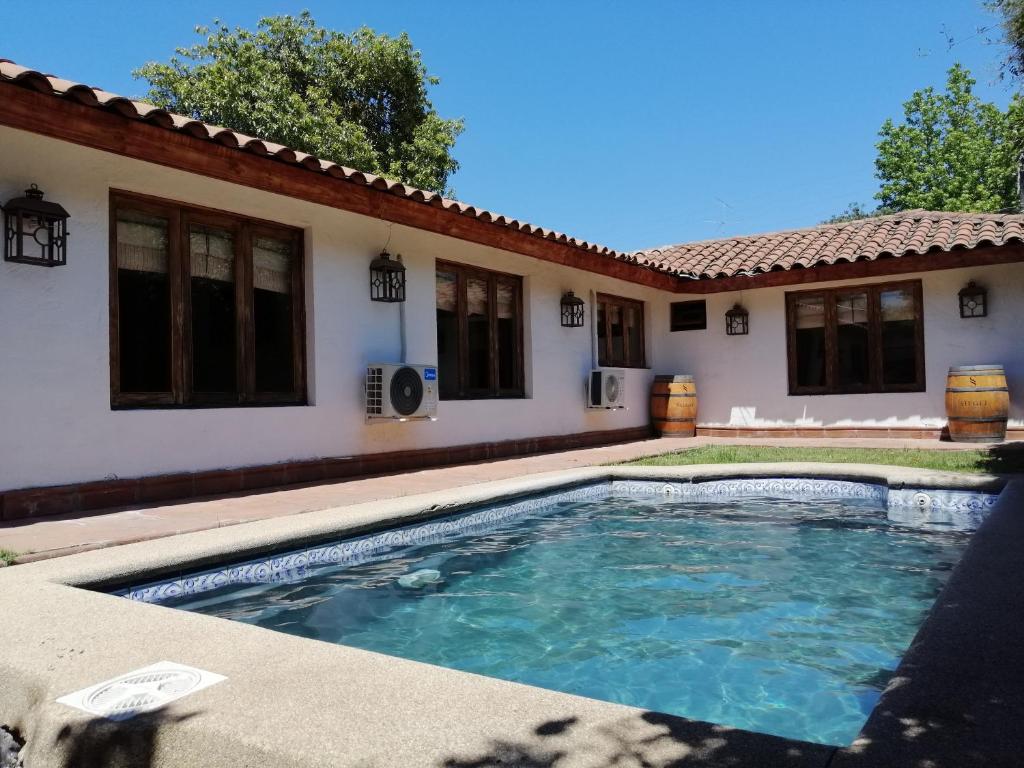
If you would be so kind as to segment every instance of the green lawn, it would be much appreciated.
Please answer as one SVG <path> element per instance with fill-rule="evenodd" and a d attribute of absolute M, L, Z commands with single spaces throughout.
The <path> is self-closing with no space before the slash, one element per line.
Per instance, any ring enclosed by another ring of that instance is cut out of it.
<path fill-rule="evenodd" d="M 947 471 L 981 473 L 1024 473 L 1024 450 L 1013 447 L 998 447 L 988 450 L 937 450 L 903 449 L 835 448 L 822 447 L 802 448 L 722 445 L 718 446 L 707 446 L 633 460 L 624 464 L 644 466 L 665 466 L 707 464 L 726 464 L 752 462 L 822 462 L 894 465 Z"/>

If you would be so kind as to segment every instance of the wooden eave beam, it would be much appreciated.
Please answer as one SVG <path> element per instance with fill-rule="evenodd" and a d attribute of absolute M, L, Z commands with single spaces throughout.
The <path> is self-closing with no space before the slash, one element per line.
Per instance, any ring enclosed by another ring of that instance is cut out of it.
<path fill-rule="evenodd" d="M 0 124 L 135 159 L 392 222 L 427 231 L 662 290 L 674 291 L 677 277 L 586 250 L 397 195 L 274 159 L 206 140 L 97 107 L 92 107 L 9 83 L 0 83 Z"/>

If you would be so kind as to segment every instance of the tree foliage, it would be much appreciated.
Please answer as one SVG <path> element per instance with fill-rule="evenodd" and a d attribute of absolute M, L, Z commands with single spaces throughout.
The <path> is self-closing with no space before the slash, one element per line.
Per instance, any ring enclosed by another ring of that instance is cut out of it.
<path fill-rule="evenodd" d="M 178 50 L 168 63 L 148 62 L 132 74 L 149 82 L 148 100 L 164 108 L 282 144 L 341 164 L 433 191 L 451 194 L 447 181 L 459 166 L 451 152 L 463 126 L 462 120 L 440 118 L 428 98 L 428 88 L 440 81 L 429 75 L 406 33 L 393 38 L 364 27 L 350 34 L 320 28 L 308 12 L 298 15 L 260 18 L 256 30 L 231 29 L 217 19 L 212 28 L 196 27 L 204 42 Z"/>
<path fill-rule="evenodd" d="M 1024 0 L 990 0 L 985 5 L 991 10 L 1000 16 L 1003 33 L 1003 41 L 1009 46 L 1009 51 L 1003 63 L 1003 75 L 1008 74 L 1018 81 L 1024 78 Z"/>
<path fill-rule="evenodd" d="M 1017 210 L 1019 205 L 1017 185 L 1019 135 L 1024 107 L 1016 96 L 1005 113 L 994 104 L 982 102 L 973 92 L 975 81 L 966 69 L 957 64 L 950 68 L 945 92 L 937 92 L 931 87 L 915 92 L 904 105 L 904 121 L 898 124 L 889 119 L 882 125 L 875 167 L 882 186 L 875 196 L 883 208 L 893 210 L 919 209 L 988 212 Z"/>
<path fill-rule="evenodd" d="M 823 224 L 835 224 L 848 222 L 887 214 L 896 212 L 895 211 L 880 207 L 874 209 L 870 209 L 858 202 L 851 202 L 846 209 L 836 214 L 821 222 Z"/>

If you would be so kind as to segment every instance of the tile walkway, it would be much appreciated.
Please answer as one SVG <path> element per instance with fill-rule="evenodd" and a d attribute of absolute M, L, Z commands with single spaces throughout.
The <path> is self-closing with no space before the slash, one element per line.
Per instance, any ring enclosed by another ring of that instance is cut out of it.
<path fill-rule="evenodd" d="M 18 553 L 22 562 L 87 550 L 281 516 L 427 492 L 550 471 L 611 463 L 704 445 L 762 445 L 800 447 L 833 447 L 963 449 L 971 446 L 928 440 L 868 438 L 836 438 L 814 439 L 794 438 L 754 439 L 701 437 L 697 438 L 665 438 L 483 462 L 283 488 L 101 512 L 57 516 L 0 524 L 0 548 Z"/>

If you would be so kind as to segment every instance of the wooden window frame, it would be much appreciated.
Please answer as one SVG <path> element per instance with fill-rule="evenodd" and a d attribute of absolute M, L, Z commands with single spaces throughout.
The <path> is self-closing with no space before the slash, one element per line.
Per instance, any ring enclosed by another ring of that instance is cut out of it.
<path fill-rule="evenodd" d="M 599 323 L 603 304 L 604 308 L 604 331 L 605 335 L 604 348 L 602 350 L 598 336 L 598 350 L 599 366 L 604 367 L 629 368 L 646 368 L 646 335 L 644 301 L 602 293 L 598 293 L 596 297 L 596 308 L 595 317 Z M 608 309 L 613 306 L 619 306 L 623 319 L 623 361 L 612 360 L 611 313 Z M 630 348 L 628 335 L 625 331 L 626 308 L 636 308 L 639 314 L 641 346 L 638 358 L 634 357 L 633 352 Z"/>
<path fill-rule="evenodd" d="M 444 396 L 441 400 L 518 399 L 525 398 L 523 310 L 523 280 L 522 276 L 482 268 L 454 262 L 438 260 L 436 264 L 436 272 L 451 272 L 456 274 L 456 311 L 458 324 L 457 355 L 457 380 L 456 394 Z M 486 281 L 488 286 L 488 318 L 490 335 L 489 354 L 489 376 L 492 386 L 482 389 L 468 387 L 469 328 L 467 286 L 469 277 Z M 516 316 L 514 339 L 514 387 L 501 389 L 499 382 L 497 295 L 497 284 L 500 279 L 514 284 L 514 309 Z"/>
<path fill-rule="evenodd" d="M 111 190 L 109 205 L 109 294 L 111 407 L 119 409 L 155 408 L 249 407 L 271 405 L 307 405 L 304 269 L 304 237 L 301 229 L 250 217 L 119 190 Z M 168 223 L 168 274 L 170 306 L 170 392 L 124 392 L 120 390 L 119 296 L 117 250 L 117 222 L 119 210 L 132 210 L 166 219 Z M 236 336 L 236 393 L 194 393 L 192 382 L 192 348 L 189 228 L 193 224 L 224 229 L 232 232 L 234 245 Z M 293 378 L 297 388 L 292 392 L 258 392 L 255 385 L 255 331 L 253 315 L 253 295 L 252 241 L 257 236 L 268 236 L 292 243 L 292 332 Z"/>
<path fill-rule="evenodd" d="M 789 396 L 863 394 L 909 392 L 923 392 L 926 388 L 922 284 L 920 280 L 909 280 L 835 287 L 786 293 L 786 313 L 788 392 Z M 909 290 L 913 300 L 915 313 L 915 382 L 885 386 L 883 371 L 882 324 L 880 294 L 893 289 Z M 837 295 L 864 292 L 868 301 L 869 355 L 868 384 L 857 387 L 840 387 L 838 383 L 838 323 L 836 301 Z M 796 321 L 797 301 L 810 296 L 819 296 L 824 299 L 825 335 L 825 384 L 821 386 L 797 386 Z"/>
<path fill-rule="evenodd" d="M 670 332 L 681 332 L 707 329 L 707 301 L 704 299 L 670 302 Z M 699 324 L 687 325 L 677 322 L 676 317 L 676 307 L 687 305 L 694 306 L 698 304 L 702 306 L 703 312 L 703 321 Z"/>

